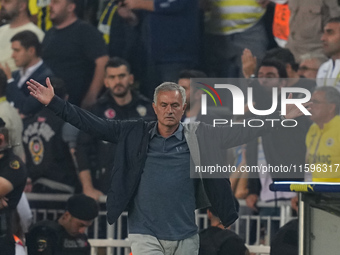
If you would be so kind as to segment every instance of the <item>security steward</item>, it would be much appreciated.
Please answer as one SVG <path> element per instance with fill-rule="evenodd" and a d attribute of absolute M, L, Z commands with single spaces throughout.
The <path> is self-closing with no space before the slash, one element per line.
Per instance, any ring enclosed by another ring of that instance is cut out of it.
<path fill-rule="evenodd" d="M 9 140 L 9 132 L 7 128 L 5 128 L 5 123 L 0 117 L 0 254 L 11 255 L 15 255 L 15 243 L 13 235 L 14 224 L 16 224 L 14 220 L 14 214 L 26 183 L 26 169 L 23 163 L 19 157 L 13 154 Z"/>
<path fill-rule="evenodd" d="M 66 212 L 56 221 L 42 221 L 35 224 L 31 227 L 26 237 L 26 242 L 28 249 L 28 255 L 90 255 L 91 247 L 88 241 L 87 236 L 85 233 L 87 228 L 92 225 L 93 221 L 98 215 L 98 205 L 95 200 L 83 194 L 75 195 L 69 198 L 66 204 Z"/>

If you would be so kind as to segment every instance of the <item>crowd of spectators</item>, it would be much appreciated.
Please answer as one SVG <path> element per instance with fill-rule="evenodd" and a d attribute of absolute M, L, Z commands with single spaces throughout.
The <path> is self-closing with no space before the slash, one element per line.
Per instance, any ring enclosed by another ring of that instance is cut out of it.
<path fill-rule="evenodd" d="M 187 109 L 182 118 L 183 122 L 198 121 L 211 123 L 214 116 L 202 116 L 200 100 L 203 91 L 190 86 L 190 78 L 245 78 L 249 87 L 253 88 L 253 103 L 259 111 L 271 108 L 272 89 L 286 87 L 304 88 L 312 94 L 312 117 L 301 116 L 298 127 L 273 132 L 249 143 L 243 147 L 236 163 L 229 157 L 242 147 L 226 152 L 227 163 L 257 165 L 264 164 L 276 165 L 333 164 L 340 163 L 338 120 L 340 100 L 340 1 L 298 0 L 294 1 L 276 0 L 240 0 L 236 1 L 208 0 L 99 0 L 95 1 L 65 0 L 38 1 L 30 0 L 1 0 L 0 5 L 0 116 L 4 121 L 9 132 L 8 141 L 14 152 L 27 167 L 27 179 L 26 192 L 46 193 L 83 193 L 97 200 L 108 192 L 116 145 L 98 140 L 62 121 L 32 97 L 26 86 L 26 80 L 34 79 L 46 86 L 45 79 L 51 77 L 56 95 L 103 118 L 119 120 L 135 120 L 141 118 L 147 121 L 157 120 L 152 108 L 152 97 L 156 86 L 163 82 L 176 82 L 186 90 Z M 276 215 L 278 210 L 258 212 L 257 201 L 269 202 L 278 199 L 291 199 L 296 209 L 294 194 L 275 194 L 269 190 L 269 185 L 277 176 L 261 175 L 249 179 L 240 192 L 253 212 L 268 215 Z M 340 176 L 334 174 L 325 179 L 312 175 L 314 181 L 338 181 Z M 237 190 L 236 184 L 241 182 L 236 177 L 232 182 L 233 191 Z M 292 98 L 302 98 L 300 94 L 294 93 Z M 326 130 L 327 137 L 317 138 Z M 295 180 L 303 180 L 305 176 L 297 176 Z"/>

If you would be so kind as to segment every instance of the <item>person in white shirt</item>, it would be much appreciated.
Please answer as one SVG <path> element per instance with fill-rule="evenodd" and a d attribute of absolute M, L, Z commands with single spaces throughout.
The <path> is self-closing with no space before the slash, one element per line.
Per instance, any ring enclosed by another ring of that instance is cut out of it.
<path fill-rule="evenodd" d="M 321 38 L 323 45 L 324 52 L 330 59 L 326 62 L 320 66 L 317 75 L 317 87 L 324 86 L 335 86 L 340 92 L 340 17 L 336 17 L 329 20 L 327 24 L 325 25 L 323 34 Z"/>
<path fill-rule="evenodd" d="M 1 7 L 0 16 L 9 23 L 0 27 L 0 64 L 4 65 L 7 63 L 11 70 L 12 71 L 16 70 L 17 68 L 14 61 L 11 57 L 12 52 L 10 39 L 17 33 L 25 30 L 29 30 L 35 33 L 38 37 L 40 42 L 42 42 L 44 36 L 44 32 L 31 22 L 28 13 L 28 5 L 27 0 L 1 0 Z"/>

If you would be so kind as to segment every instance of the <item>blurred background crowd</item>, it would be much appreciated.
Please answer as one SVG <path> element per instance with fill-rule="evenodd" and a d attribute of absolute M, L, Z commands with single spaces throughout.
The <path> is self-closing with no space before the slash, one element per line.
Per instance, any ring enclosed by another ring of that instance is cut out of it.
<path fill-rule="evenodd" d="M 254 89 L 253 99 L 256 109 L 265 110 L 271 107 L 272 88 L 293 87 L 305 88 L 312 93 L 312 117 L 302 117 L 297 127 L 269 134 L 247 144 L 227 151 L 228 163 L 236 166 L 268 164 L 275 165 L 340 164 L 339 107 L 340 103 L 340 6 L 337 0 L 156 0 L 0 0 L 0 116 L 5 123 L 4 129 L 8 129 L 6 150 L 11 150 L 18 158 L 9 161 L 9 168 L 16 169 L 13 160 L 26 169 L 27 181 L 13 180 L 5 174 L 0 174 L 12 184 L 12 188 L 27 192 L 68 194 L 83 193 L 97 200 L 106 193 L 110 185 L 110 178 L 116 146 L 94 138 L 62 121 L 30 96 L 25 83 L 32 78 L 45 85 L 46 78 L 50 76 L 56 95 L 103 118 L 122 120 L 133 120 L 142 118 L 148 121 L 157 120 L 152 108 L 154 88 L 165 81 L 176 82 L 186 89 L 188 107 L 182 121 L 212 121 L 200 115 L 200 97 L 203 92 L 190 87 L 190 78 L 246 78 L 248 86 Z M 271 192 L 268 185 L 277 177 L 261 173 L 257 179 L 239 175 L 230 177 L 236 199 L 245 199 L 248 208 L 241 209 L 240 214 L 278 215 L 278 210 L 260 210 L 255 206 L 258 201 L 268 202 L 283 199 L 292 199 L 292 208 L 297 209 L 295 193 Z M 317 176 L 297 176 L 294 180 L 339 181 L 340 175 L 334 174 L 324 178 Z M 4 191 L 0 196 L 2 200 L 9 194 Z M 296 93 L 292 97 L 302 97 Z M 231 111 L 232 103 L 228 102 Z"/>

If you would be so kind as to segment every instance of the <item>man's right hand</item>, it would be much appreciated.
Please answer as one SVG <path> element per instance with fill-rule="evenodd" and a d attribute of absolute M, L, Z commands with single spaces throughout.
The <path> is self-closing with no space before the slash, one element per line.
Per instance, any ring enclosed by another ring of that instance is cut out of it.
<path fill-rule="evenodd" d="M 53 98 L 55 94 L 54 95 L 54 90 L 51 83 L 49 78 L 46 78 L 46 83 L 47 87 L 44 86 L 38 82 L 32 79 L 31 80 L 26 82 L 27 85 L 31 95 L 35 98 L 41 103 L 45 105 L 45 106 L 49 104 Z"/>
<path fill-rule="evenodd" d="M 246 201 L 246 205 L 251 209 L 257 212 L 258 210 L 256 206 L 256 204 L 258 200 L 258 195 L 254 194 L 251 194 L 247 196 Z"/>

